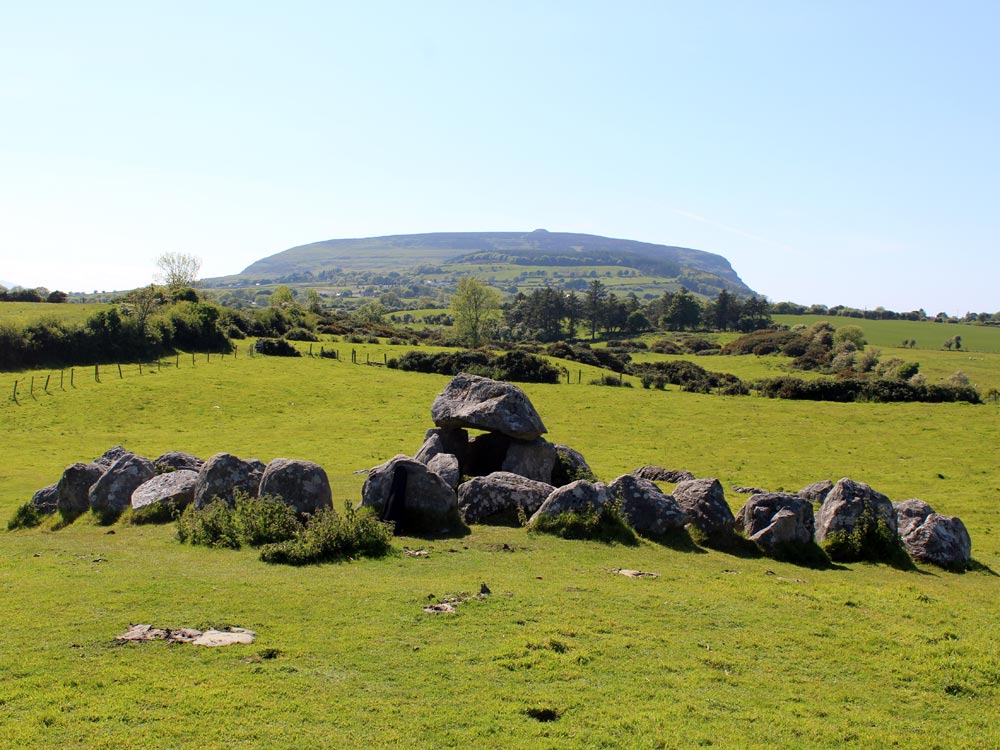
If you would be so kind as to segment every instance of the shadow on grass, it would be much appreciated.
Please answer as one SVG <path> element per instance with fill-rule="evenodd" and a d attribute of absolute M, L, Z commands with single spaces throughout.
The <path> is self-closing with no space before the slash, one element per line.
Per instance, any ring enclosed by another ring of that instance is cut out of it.
<path fill-rule="evenodd" d="M 661 535 L 653 535 L 646 537 L 650 542 L 676 551 L 697 554 L 707 554 L 707 550 L 697 545 L 686 529 L 682 528 L 669 531 Z"/>

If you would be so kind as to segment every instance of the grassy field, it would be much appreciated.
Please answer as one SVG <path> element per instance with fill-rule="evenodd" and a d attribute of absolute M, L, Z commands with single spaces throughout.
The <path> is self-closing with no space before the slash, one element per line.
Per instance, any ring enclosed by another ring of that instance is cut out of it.
<path fill-rule="evenodd" d="M 111 306 L 106 304 L 47 303 L 1 302 L 0 307 L 0 324 L 22 325 L 41 319 L 56 319 L 68 322 L 82 322 L 98 311 L 106 309 Z"/>
<path fill-rule="evenodd" d="M 915 350 L 943 350 L 945 341 L 957 335 L 962 337 L 962 349 L 974 352 L 1000 352 L 1000 327 L 983 326 L 960 323 L 953 324 L 924 321 L 877 321 L 834 316 L 790 315 L 776 315 L 772 317 L 776 323 L 789 326 L 810 325 L 820 321 L 825 321 L 838 328 L 847 325 L 857 325 L 863 329 L 870 344 L 880 347 L 899 347 L 904 340 L 916 340 Z"/>
<path fill-rule="evenodd" d="M 474 527 L 469 535 L 443 539 L 398 538 L 397 545 L 429 549 L 426 558 L 392 557 L 297 569 L 260 563 L 253 552 L 182 547 L 169 527 L 99 527 L 84 518 L 66 528 L 1 533 L 0 600 L 6 627 L 0 654 L 0 706 L 6 747 L 121 748 L 256 748 L 497 746 L 523 748 L 851 747 L 982 748 L 1000 744 L 1000 624 L 996 617 L 1000 562 L 1000 410 L 997 406 L 788 402 L 573 384 L 525 386 L 555 440 L 579 448 L 604 480 L 651 462 L 732 483 L 793 490 L 818 479 L 852 476 L 899 500 L 917 496 L 966 521 L 982 571 L 958 575 L 923 566 L 911 572 L 864 564 L 823 571 L 709 551 L 682 551 L 649 543 L 628 547 L 536 537 L 516 528 Z M 115 443 L 151 457 L 167 450 L 314 459 L 330 473 L 336 502 L 358 501 L 363 469 L 421 445 L 432 399 L 448 379 L 328 360 L 245 359 L 242 354 L 173 368 L 112 371 L 98 383 L 76 370 L 75 386 L 0 404 L 0 517 L 5 518 L 36 489 L 57 479 L 66 463 L 93 458 Z M 258 631 L 257 644 L 214 650 L 159 643 L 115 647 L 112 638 L 136 621 L 166 626 L 238 625 Z M 459 605 L 456 615 L 425 615 L 422 606 L 447 595 L 476 592 L 484 581 L 494 594 Z M 610 572 L 621 567 L 656 572 L 660 578 L 631 580 Z M 365 361 L 393 351 L 385 346 L 352 345 Z"/>

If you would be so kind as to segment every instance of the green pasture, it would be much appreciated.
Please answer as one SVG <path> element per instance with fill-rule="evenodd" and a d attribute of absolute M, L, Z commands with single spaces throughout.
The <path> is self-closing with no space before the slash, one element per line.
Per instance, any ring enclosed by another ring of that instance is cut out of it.
<path fill-rule="evenodd" d="M 586 385 L 582 384 L 524 385 L 549 429 L 549 439 L 579 448 L 605 481 L 648 462 L 719 477 L 735 510 L 744 498 L 727 489 L 734 484 L 793 490 L 818 479 L 851 476 L 897 499 L 918 497 L 966 521 L 981 570 L 958 575 L 923 566 L 911 571 L 862 564 L 827 570 L 648 543 L 628 547 L 534 536 L 519 528 L 476 526 L 465 536 L 396 539 L 396 547 L 426 548 L 431 554 L 295 568 L 262 564 L 254 552 L 182 547 L 169 526 L 98 526 L 85 517 L 65 528 L 0 533 L 0 603 L 6 622 L 0 654 L 0 709 L 5 747 L 126 748 L 508 747 L 513 748 L 980 748 L 1000 745 L 1000 622 L 996 617 L 1000 563 L 1000 409 L 996 405 L 846 404 L 780 401 Z M 350 362 L 350 347 L 370 362 L 407 348 L 337 343 L 342 360 L 248 357 L 180 357 L 179 366 L 103 368 L 99 384 L 89 368 L 74 370 L 74 386 L 39 388 L 11 403 L 13 379 L 30 380 L 32 372 L 2 375 L 0 517 L 4 518 L 73 461 L 91 459 L 117 443 L 151 457 L 167 450 L 311 459 L 328 469 L 337 503 L 358 501 L 364 468 L 418 448 L 430 423 L 429 404 L 449 379 Z M 138 621 L 166 627 L 238 625 L 257 631 L 257 643 L 214 650 L 158 643 L 115 646 L 112 637 Z M 494 593 L 457 605 L 457 615 L 426 615 L 421 607 L 446 596 L 477 593 L 482 582 Z M 618 567 L 655 572 L 659 578 L 629 579 L 611 572 Z M 711 369 L 727 357 L 695 358 Z"/>
<path fill-rule="evenodd" d="M 962 337 L 962 350 L 1000 353 L 1000 327 L 975 325 L 964 323 L 936 323 L 932 321 L 871 320 L 834 316 L 792 315 L 773 315 L 775 323 L 791 326 L 802 325 L 812 325 L 817 322 L 826 321 L 836 328 L 847 325 L 856 325 L 864 329 L 868 343 L 880 347 L 899 347 L 904 340 L 916 340 L 915 349 L 943 350 L 945 341 L 957 335 Z"/>
<path fill-rule="evenodd" d="M 108 304 L 52 303 L 0 302 L 0 325 L 7 324 L 21 326 L 42 319 L 57 319 L 61 321 L 72 323 L 82 322 L 98 311 L 112 307 Z"/>

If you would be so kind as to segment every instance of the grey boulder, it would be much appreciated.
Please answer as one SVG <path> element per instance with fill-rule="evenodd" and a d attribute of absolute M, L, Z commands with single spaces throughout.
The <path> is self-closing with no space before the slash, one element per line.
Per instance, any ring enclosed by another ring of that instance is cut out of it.
<path fill-rule="evenodd" d="M 555 489 L 545 500 L 535 513 L 530 518 L 529 525 L 534 523 L 542 516 L 557 516 L 563 512 L 600 511 L 607 502 L 607 486 L 603 483 L 578 480 L 566 485 Z"/>
<path fill-rule="evenodd" d="M 451 527 L 457 520 L 457 494 L 445 480 L 422 463 L 404 455 L 398 455 L 385 463 L 371 469 L 362 488 L 362 506 L 370 507 L 384 520 L 395 522 L 397 530 L 440 531 Z"/>
<path fill-rule="evenodd" d="M 532 480 L 519 475 L 507 472 L 495 472 L 483 477 L 476 477 L 460 485 L 458 491 L 458 511 L 467 523 L 481 523 L 493 521 L 515 521 L 519 507 L 529 517 L 535 513 L 555 489 L 552 485 Z"/>
<path fill-rule="evenodd" d="M 649 480 L 626 474 L 615 479 L 607 487 L 608 496 L 617 500 L 620 504 L 622 514 L 634 530 L 645 536 L 661 536 L 670 531 L 683 528 L 686 520 L 685 513 L 673 496 L 665 494 L 656 484 Z"/>
<path fill-rule="evenodd" d="M 822 480 L 806 486 L 799 490 L 797 494 L 817 506 L 821 505 L 825 500 L 827 496 L 834 486 L 833 482 L 829 480 Z"/>
<path fill-rule="evenodd" d="M 92 462 L 102 468 L 105 472 L 116 462 L 125 455 L 131 453 L 123 447 L 119 445 L 111 448 L 106 451 Z"/>
<path fill-rule="evenodd" d="M 198 475 L 196 471 L 185 469 L 177 470 L 157 475 L 137 487 L 132 493 L 130 501 L 132 509 L 144 508 L 159 504 L 179 510 L 184 508 L 192 503 Z"/>
<path fill-rule="evenodd" d="M 742 530 L 747 537 L 761 546 L 772 548 L 776 546 L 789 544 L 802 545 L 812 543 L 815 529 L 814 517 L 812 504 L 807 500 L 797 495 L 786 493 L 764 493 L 753 495 L 740 510 L 736 517 L 736 527 Z"/>
<path fill-rule="evenodd" d="M 964 524 L 959 518 L 935 513 L 928 504 L 918 500 L 910 500 L 894 504 L 899 522 L 899 535 L 910 556 L 915 560 L 933 563 L 946 568 L 962 568 L 971 560 L 971 539 Z"/>
<path fill-rule="evenodd" d="M 530 441 L 539 438 L 547 431 L 539 415 L 524 392 L 517 386 L 504 382 L 465 373 L 461 373 L 453 378 L 433 402 L 431 410 L 432 419 L 437 426 L 448 429 L 469 428 L 501 433 L 513 438 Z"/>
<path fill-rule="evenodd" d="M 424 444 L 414 457 L 418 461 L 426 464 L 436 455 L 442 453 L 455 455 L 461 465 L 465 456 L 469 440 L 468 432 L 463 429 L 430 428 L 426 431 Z"/>
<path fill-rule="evenodd" d="M 113 463 L 91 488 L 89 494 L 91 510 L 106 521 L 113 520 L 131 505 L 132 494 L 141 485 L 153 477 L 155 472 L 153 463 L 149 459 L 130 453 L 126 453 Z"/>
<path fill-rule="evenodd" d="M 257 497 L 259 490 L 259 485 L 264 469 L 263 464 L 255 459 L 244 461 L 234 455 L 227 453 L 219 453 L 207 460 L 199 471 L 194 494 L 194 507 L 201 510 L 217 497 L 232 506 L 235 502 L 234 493 L 238 490 L 252 497 Z"/>
<path fill-rule="evenodd" d="M 696 479 L 690 471 L 674 469 L 668 469 L 661 466 L 647 465 L 633 470 L 632 475 L 642 479 L 653 481 L 659 481 L 676 484 L 685 481 Z"/>
<path fill-rule="evenodd" d="M 260 481 L 259 495 L 270 495 L 282 498 L 284 502 L 300 513 L 313 513 L 319 510 L 332 508 L 332 493 L 327 474 L 321 466 L 310 461 L 281 458 L 275 458 L 268 463 Z"/>
<path fill-rule="evenodd" d="M 733 535 L 735 519 L 725 499 L 724 491 L 718 479 L 710 478 L 683 481 L 678 483 L 673 492 L 674 497 L 686 515 L 688 524 L 700 530 L 711 541 L 718 543 L 728 541 Z"/>
<path fill-rule="evenodd" d="M 105 471 L 102 467 L 94 463 L 86 463 L 78 462 L 68 466 L 57 484 L 58 499 L 57 506 L 59 513 L 66 519 L 73 519 L 90 509 L 89 490 L 99 480 Z"/>
<path fill-rule="evenodd" d="M 32 503 L 38 512 L 44 514 L 51 514 L 57 511 L 59 494 L 58 493 L 58 483 L 40 489 L 35 492 L 32 497 Z"/>
<path fill-rule="evenodd" d="M 882 520 L 893 533 L 897 533 L 897 524 L 896 513 L 890 500 L 884 495 L 872 489 L 869 485 L 846 478 L 842 478 L 833 487 L 816 513 L 815 520 L 815 540 L 820 543 L 833 534 L 841 532 L 846 533 L 853 532 L 866 508 L 870 508 L 877 518 Z"/>
<path fill-rule="evenodd" d="M 507 448 L 506 454 L 501 465 L 501 471 L 512 473 L 538 482 L 551 483 L 553 470 L 556 462 L 557 455 L 555 447 L 551 443 L 541 438 L 532 441 L 512 440 Z"/>
<path fill-rule="evenodd" d="M 438 453 L 426 463 L 429 470 L 437 474 L 448 483 L 453 490 L 458 488 L 461 478 L 460 467 L 457 457 L 449 453 Z"/>
<path fill-rule="evenodd" d="M 189 453 L 177 451 L 168 451 L 156 458 L 153 462 L 157 470 L 161 472 L 171 470 L 187 470 L 198 472 L 205 461 Z"/>

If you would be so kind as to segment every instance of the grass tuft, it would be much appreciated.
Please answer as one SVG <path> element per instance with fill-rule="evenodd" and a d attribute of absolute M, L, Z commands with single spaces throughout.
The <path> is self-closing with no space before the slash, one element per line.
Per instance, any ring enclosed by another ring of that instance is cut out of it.
<path fill-rule="evenodd" d="M 23 529 L 35 528 L 41 524 L 42 520 L 42 515 L 35 504 L 29 500 L 17 508 L 12 516 L 9 520 L 7 526 L 8 531 Z"/>

